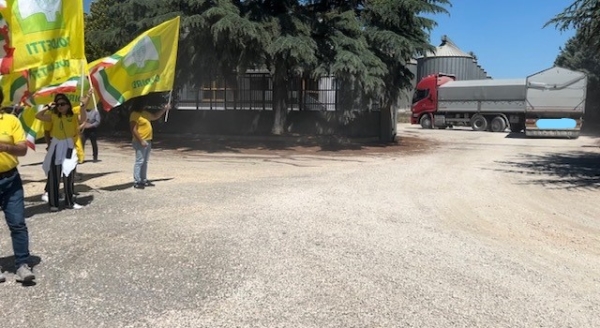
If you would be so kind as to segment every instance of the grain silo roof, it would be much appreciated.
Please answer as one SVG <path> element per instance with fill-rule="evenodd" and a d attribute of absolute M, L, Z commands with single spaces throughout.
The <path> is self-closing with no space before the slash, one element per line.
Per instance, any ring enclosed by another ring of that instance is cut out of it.
<path fill-rule="evenodd" d="M 473 56 L 463 51 L 446 36 L 443 36 L 441 45 L 436 48 L 435 52 L 429 52 L 423 57 L 464 57 L 473 58 Z"/>

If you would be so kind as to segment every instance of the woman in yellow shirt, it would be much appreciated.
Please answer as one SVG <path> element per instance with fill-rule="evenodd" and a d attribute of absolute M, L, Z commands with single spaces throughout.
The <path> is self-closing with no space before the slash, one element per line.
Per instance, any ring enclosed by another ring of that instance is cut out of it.
<path fill-rule="evenodd" d="M 160 118 L 167 110 L 171 108 L 170 104 L 166 104 L 158 113 L 151 113 L 147 111 L 146 107 L 134 107 L 130 115 L 130 127 L 132 134 L 132 145 L 135 151 L 135 157 L 134 172 L 133 176 L 134 180 L 134 188 L 139 189 L 143 189 L 147 186 L 154 186 L 147 178 L 147 170 L 149 157 L 151 149 L 151 145 L 153 137 L 153 131 L 151 122 Z"/>
<path fill-rule="evenodd" d="M 36 118 L 44 122 L 51 122 L 51 128 L 50 133 L 51 141 L 45 158 L 42 166 L 48 178 L 48 199 L 51 212 L 59 211 L 59 187 L 60 181 L 62 178 L 64 190 L 66 207 L 72 209 L 80 209 L 82 206 L 74 202 L 73 196 L 74 192 L 73 188 L 74 184 L 74 172 L 78 162 L 77 155 L 75 149 L 75 142 L 79 132 L 79 118 L 73 113 L 73 109 L 70 101 L 66 95 L 62 94 L 56 94 L 53 103 L 47 105 L 40 111 L 36 114 Z"/>

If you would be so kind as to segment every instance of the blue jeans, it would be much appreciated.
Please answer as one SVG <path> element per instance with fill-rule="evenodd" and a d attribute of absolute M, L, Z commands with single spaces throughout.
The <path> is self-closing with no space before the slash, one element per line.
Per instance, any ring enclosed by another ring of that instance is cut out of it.
<path fill-rule="evenodd" d="M 22 265 L 27 263 L 30 255 L 29 250 L 29 241 L 28 230 L 25 222 L 24 193 L 22 182 L 20 175 L 17 171 L 16 173 L 9 177 L 0 179 L 0 205 L 4 213 L 7 224 L 11 234 L 12 243 L 15 259 L 15 264 L 17 269 Z"/>
<path fill-rule="evenodd" d="M 134 183 L 141 184 L 147 181 L 147 170 L 149 157 L 151 150 L 151 141 L 146 141 L 148 146 L 144 147 L 135 139 L 133 142 L 133 147 L 135 151 L 134 177 Z"/>

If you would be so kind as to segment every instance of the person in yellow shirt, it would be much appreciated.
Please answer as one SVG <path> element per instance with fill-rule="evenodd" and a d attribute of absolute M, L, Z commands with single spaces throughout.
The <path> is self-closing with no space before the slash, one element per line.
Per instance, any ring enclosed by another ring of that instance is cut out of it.
<path fill-rule="evenodd" d="M 6 221 L 11 234 L 12 244 L 15 259 L 16 275 L 16 281 L 21 282 L 28 283 L 34 280 L 35 276 L 32 272 L 28 262 L 30 257 L 28 229 L 25 220 L 24 193 L 22 181 L 17 167 L 19 163 L 18 157 L 27 155 L 26 135 L 21 123 L 17 117 L 11 114 L 2 113 L 0 115 L 0 206 L 5 216 Z M 0 267 L 0 282 L 7 280 Z M 0 104 L 4 99 L 4 95 L 0 89 Z"/>
<path fill-rule="evenodd" d="M 50 122 L 51 126 L 50 135 L 51 139 L 46 156 L 42 165 L 45 173 L 48 177 L 48 199 L 51 212 L 59 211 L 59 188 L 60 180 L 62 180 L 64 190 L 66 207 L 72 209 L 80 209 L 82 206 L 74 202 L 74 177 L 75 169 L 78 163 L 75 147 L 75 141 L 79 133 L 79 118 L 73 113 L 73 108 L 70 101 L 66 95 L 60 93 L 55 95 L 54 102 L 46 106 L 36 114 L 36 118 L 44 122 Z"/>
<path fill-rule="evenodd" d="M 151 122 L 160 118 L 165 112 L 171 108 L 170 104 L 166 104 L 158 113 L 150 113 L 147 108 L 142 106 L 133 108 L 129 119 L 132 136 L 132 145 L 135 151 L 135 160 L 133 176 L 134 180 L 134 188 L 139 189 L 143 189 L 148 186 L 154 186 L 154 184 L 147 179 L 147 172 L 149 157 L 151 150 L 151 145 L 153 137 L 153 130 Z"/>
<path fill-rule="evenodd" d="M 73 107 L 73 113 L 78 117 L 79 123 L 79 130 L 84 126 L 87 120 L 87 112 L 81 113 L 81 108 L 86 108 L 89 102 L 91 94 L 93 93 L 93 89 L 89 89 L 87 95 L 80 99 L 80 106 Z M 80 133 L 78 133 L 74 141 L 75 143 L 75 148 L 77 153 L 78 163 L 81 164 L 84 162 L 85 156 L 83 149 L 83 145 L 80 139 Z M 44 131 L 44 137 L 47 144 L 46 150 L 48 150 L 52 139 L 51 135 L 52 125 L 52 121 L 43 121 Z M 48 186 L 49 180 L 47 180 L 42 197 L 42 201 L 47 202 L 49 201 L 48 190 Z M 71 179 L 72 184 L 71 189 L 75 193 L 74 184 L 75 178 Z M 76 169 L 75 167 L 73 176 L 75 177 L 76 173 Z M 61 197 L 65 195 L 61 195 Z"/>

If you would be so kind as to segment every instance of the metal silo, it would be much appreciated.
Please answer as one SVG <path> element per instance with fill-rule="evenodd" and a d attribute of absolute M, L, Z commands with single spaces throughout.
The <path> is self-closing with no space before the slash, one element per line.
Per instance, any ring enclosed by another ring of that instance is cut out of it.
<path fill-rule="evenodd" d="M 417 59 L 418 64 L 417 75 L 418 81 L 427 75 L 441 73 L 452 74 L 456 76 L 457 80 L 470 80 L 478 78 L 478 72 L 476 59 L 471 55 L 463 51 L 451 41 L 445 34 L 442 38 L 442 42 L 433 53 L 429 53 Z"/>

